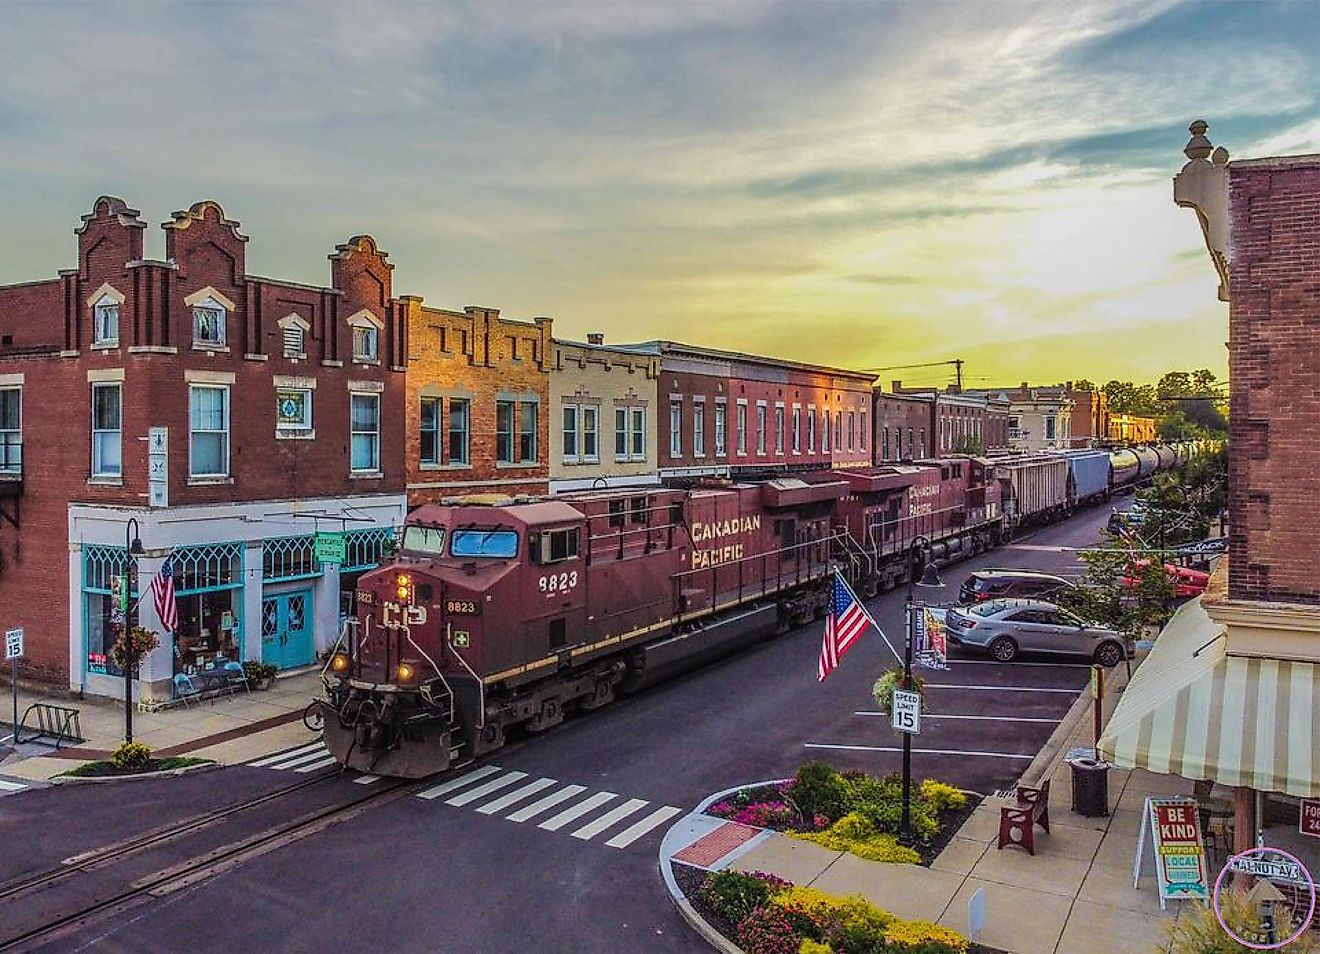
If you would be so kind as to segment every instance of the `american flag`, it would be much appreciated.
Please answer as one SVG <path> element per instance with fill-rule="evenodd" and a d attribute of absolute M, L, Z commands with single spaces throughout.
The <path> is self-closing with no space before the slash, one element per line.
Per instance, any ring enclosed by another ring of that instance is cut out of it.
<path fill-rule="evenodd" d="M 836 573 L 832 581 L 829 611 L 826 621 L 823 641 L 818 668 L 818 680 L 823 681 L 838 665 L 839 661 L 871 623 L 870 618 L 844 580 Z"/>
<path fill-rule="evenodd" d="M 150 585 L 155 607 L 163 629 L 166 633 L 174 633 L 178 625 L 178 618 L 173 571 L 172 557 L 167 557 Z"/>

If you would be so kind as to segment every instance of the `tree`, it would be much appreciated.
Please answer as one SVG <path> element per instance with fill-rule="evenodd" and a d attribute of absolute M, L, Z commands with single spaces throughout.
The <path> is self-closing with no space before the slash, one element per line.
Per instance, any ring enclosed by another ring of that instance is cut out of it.
<path fill-rule="evenodd" d="M 955 453 L 979 456 L 984 452 L 984 448 L 982 440 L 978 437 L 969 435 L 961 438 L 955 443 L 954 450 Z"/>
<path fill-rule="evenodd" d="M 1074 382 L 1074 389 L 1080 391 L 1089 391 L 1093 392 L 1098 390 L 1094 382 L 1093 382 L 1088 379 L 1081 379 Z"/>
<path fill-rule="evenodd" d="M 1156 386 L 1157 395 L 1162 399 L 1174 397 L 1187 397 L 1193 394 L 1193 384 L 1191 375 L 1182 371 L 1170 371 L 1161 376 Z"/>
<path fill-rule="evenodd" d="M 1133 639 L 1143 637 L 1149 625 L 1163 625 L 1169 616 L 1168 607 L 1174 598 L 1175 588 L 1164 569 L 1163 561 L 1136 554 L 1129 543 L 1107 533 L 1100 545 L 1081 554 L 1086 569 L 1079 585 L 1067 588 L 1059 597 L 1059 604 L 1081 618 L 1106 627 Z M 1125 578 L 1135 579 L 1135 585 L 1125 585 Z M 1142 559 L 1146 565 L 1140 568 L 1135 564 Z"/>
<path fill-rule="evenodd" d="M 1215 434 L 1222 434 L 1227 432 L 1228 428 L 1227 422 L 1222 412 L 1217 408 L 1212 400 L 1206 398 L 1181 402 L 1183 414 L 1186 420 L 1201 430 Z"/>
<path fill-rule="evenodd" d="M 1191 386 L 1194 393 L 1198 395 L 1209 395 L 1218 393 L 1220 386 L 1216 375 L 1208 369 L 1199 369 L 1191 373 Z"/>

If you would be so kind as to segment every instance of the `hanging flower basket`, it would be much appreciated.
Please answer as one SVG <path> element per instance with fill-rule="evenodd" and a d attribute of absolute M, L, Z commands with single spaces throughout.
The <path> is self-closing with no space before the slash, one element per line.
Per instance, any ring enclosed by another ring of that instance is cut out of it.
<path fill-rule="evenodd" d="M 873 695 L 879 709 L 886 714 L 892 714 L 892 704 L 894 691 L 902 686 L 903 678 L 903 670 L 895 668 L 884 673 L 874 684 L 872 689 Z M 924 695 L 925 681 L 913 673 L 912 680 L 912 690 L 921 695 L 923 712 L 925 708 L 925 699 Z"/>
<path fill-rule="evenodd" d="M 112 662 L 121 669 L 136 668 L 144 658 L 159 645 L 159 637 L 155 632 L 140 626 L 135 626 L 125 634 L 122 627 L 118 638 L 111 648 L 110 654 Z"/>

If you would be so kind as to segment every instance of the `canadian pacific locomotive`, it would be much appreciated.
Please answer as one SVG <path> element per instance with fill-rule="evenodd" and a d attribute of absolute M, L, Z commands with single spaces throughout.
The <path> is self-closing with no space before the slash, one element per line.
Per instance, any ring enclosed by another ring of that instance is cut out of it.
<path fill-rule="evenodd" d="M 326 744 L 339 762 L 360 770 L 389 776 L 423 777 L 498 749 L 511 731 L 539 732 L 559 723 L 568 711 L 597 709 L 624 693 L 824 614 L 830 568 L 837 565 L 864 596 L 907 579 L 913 541 L 925 537 L 926 559 L 950 561 L 996 546 L 1020 526 L 1060 514 L 1103 494 L 1074 474 L 1068 456 L 996 459 L 961 457 L 743 483 L 725 482 L 688 489 L 654 488 L 583 492 L 546 498 L 466 497 L 417 508 L 407 519 L 396 555 L 358 581 L 356 616 L 327 666 L 328 700 L 323 702 Z"/>

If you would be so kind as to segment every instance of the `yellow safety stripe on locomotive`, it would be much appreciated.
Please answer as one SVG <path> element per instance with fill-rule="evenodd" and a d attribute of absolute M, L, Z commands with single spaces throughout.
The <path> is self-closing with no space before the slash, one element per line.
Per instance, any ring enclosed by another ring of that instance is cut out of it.
<path fill-rule="evenodd" d="M 680 618 L 687 621 L 751 602 L 751 599 L 741 601 L 736 599 L 719 604 L 712 608 L 679 617 L 673 617 L 627 633 L 609 637 L 592 644 L 571 649 L 571 654 L 573 658 L 589 654 L 648 634 L 655 631 L 672 625 Z M 556 665 L 560 659 L 560 655 L 554 655 L 485 677 L 483 683 L 488 684 L 536 670 L 547 666 Z M 798 585 L 800 581 L 768 589 L 766 593 L 775 592 Z"/>

